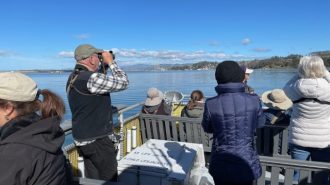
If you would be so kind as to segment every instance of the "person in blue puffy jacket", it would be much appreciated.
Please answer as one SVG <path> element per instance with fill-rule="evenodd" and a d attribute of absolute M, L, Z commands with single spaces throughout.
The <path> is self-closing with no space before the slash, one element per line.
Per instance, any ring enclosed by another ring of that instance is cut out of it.
<path fill-rule="evenodd" d="M 209 133 L 213 133 L 213 139 L 211 156 L 210 161 L 209 171 L 213 178 L 216 185 L 252 185 L 254 180 L 258 179 L 261 174 L 261 168 L 259 158 L 254 146 L 254 136 L 257 127 L 262 127 L 265 122 L 265 117 L 263 113 L 261 103 L 259 97 L 255 94 L 250 94 L 245 92 L 245 86 L 243 82 L 245 74 L 237 63 L 233 61 L 225 61 L 217 65 L 215 77 L 218 84 L 215 88 L 217 96 L 207 99 L 205 103 L 202 125 L 205 132 Z"/>

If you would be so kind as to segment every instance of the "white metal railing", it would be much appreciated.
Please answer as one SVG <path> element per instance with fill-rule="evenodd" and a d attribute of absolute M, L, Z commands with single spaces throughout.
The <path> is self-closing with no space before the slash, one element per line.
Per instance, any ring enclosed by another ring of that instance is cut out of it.
<path fill-rule="evenodd" d="M 120 160 L 124 155 L 123 140 L 124 142 L 124 135 L 123 133 L 124 123 L 128 122 L 131 119 L 137 117 L 139 113 L 130 117 L 129 118 L 125 120 L 124 117 L 124 113 L 135 108 L 143 105 L 144 103 L 145 102 L 141 102 L 130 106 L 118 111 L 118 118 L 120 129 L 119 133 L 120 135 L 119 150 L 117 154 L 117 160 Z"/>
<path fill-rule="evenodd" d="M 124 124 L 135 118 L 139 115 L 139 112 L 132 116 L 125 118 L 124 117 L 124 113 L 125 113 L 144 104 L 144 102 L 140 102 L 130 106 L 122 106 L 122 105 L 117 108 L 117 112 L 113 112 L 118 114 L 118 124 L 120 128 L 119 131 L 120 138 L 118 146 L 119 151 L 118 152 L 117 156 L 117 160 L 120 160 L 124 155 L 124 150 L 123 145 L 124 137 L 123 133 Z M 72 133 L 72 124 L 71 120 L 64 120 L 66 121 L 62 122 L 61 127 L 64 131 L 66 136 Z M 64 149 L 66 148 L 64 147 L 63 147 Z"/>
<path fill-rule="evenodd" d="M 118 114 L 118 123 L 123 125 L 126 122 L 137 116 L 135 115 L 131 116 L 125 119 L 124 118 L 124 113 L 137 107 L 143 105 L 143 102 L 141 102 L 127 107 L 128 106 L 119 105 L 122 107 L 118 108 L 118 110 L 117 112 L 113 112 Z M 60 125 L 63 130 L 66 134 L 66 135 L 71 134 L 72 124 L 71 120 L 64 120 Z"/>

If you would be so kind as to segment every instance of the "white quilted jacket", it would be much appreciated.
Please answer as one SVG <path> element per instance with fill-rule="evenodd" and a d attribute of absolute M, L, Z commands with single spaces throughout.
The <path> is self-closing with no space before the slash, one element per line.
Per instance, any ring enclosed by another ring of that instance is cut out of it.
<path fill-rule="evenodd" d="M 329 103 L 329 104 L 324 104 L 311 100 L 303 101 L 298 103 L 294 103 L 292 108 L 292 112 L 289 130 L 289 142 L 297 145 L 305 147 L 322 148 L 330 147 L 330 76 L 329 72 L 325 78 L 309 79 L 304 79 L 300 78 L 296 75 L 288 82 L 283 89 L 288 97 L 293 101 L 303 98 L 316 98 L 321 101 Z"/>

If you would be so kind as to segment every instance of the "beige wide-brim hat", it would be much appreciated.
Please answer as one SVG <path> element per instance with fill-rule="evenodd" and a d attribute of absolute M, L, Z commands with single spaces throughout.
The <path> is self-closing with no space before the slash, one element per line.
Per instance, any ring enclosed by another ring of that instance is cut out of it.
<path fill-rule="evenodd" d="M 147 96 L 147 100 L 146 98 L 145 105 L 148 106 L 154 106 L 159 105 L 162 101 L 164 96 L 163 93 L 156 88 L 150 88 L 148 91 Z"/>
<path fill-rule="evenodd" d="M 261 99 L 265 106 L 278 110 L 286 110 L 292 106 L 292 101 L 287 97 L 282 89 L 275 89 L 271 91 L 267 91 L 262 94 Z"/>

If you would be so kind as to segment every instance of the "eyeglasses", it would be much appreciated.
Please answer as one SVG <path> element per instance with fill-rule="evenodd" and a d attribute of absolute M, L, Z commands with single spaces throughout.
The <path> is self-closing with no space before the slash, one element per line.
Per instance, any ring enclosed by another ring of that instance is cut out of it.
<path fill-rule="evenodd" d="M 94 54 L 88 57 L 92 59 L 94 57 L 98 57 L 96 58 L 100 59 L 99 54 Z"/>
<path fill-rule="evenodd" d="M 97 53 L 98 60 L 99 59 L 102 63 L 103 59 L 102 53 Z"/>

